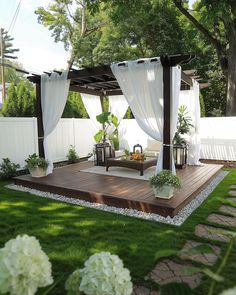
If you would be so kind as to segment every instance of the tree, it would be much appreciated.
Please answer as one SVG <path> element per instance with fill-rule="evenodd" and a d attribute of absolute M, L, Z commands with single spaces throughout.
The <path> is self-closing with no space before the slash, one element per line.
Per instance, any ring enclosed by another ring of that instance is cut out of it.
<path fill-rule="evenodd" d="M 83 56 L 84 47 L 84 43 L 90 42 L 90 35 L 100 30 L 107 23 L 102 23 L 94 17 L 92 22 L 90 19 L 90 15 L 87 9 L 87 0 L 55 0 L 50 4 L 48 5 L 47 9 L 40 7 L 35 12 L 38 16 L 38 22 L 49 28 L 52 32 L 55 42 L 62 41 L 66 50 L 71 50 L 70 58 L 68 62 L 68 67 L 71 68 L 75 60 L 79 63 L 81 63 L 81 59 Z"/>
<path fill-rule="evenodd" d="M 173 2 L 179 10 L 198 30 L 204 36 L 206 41 L 214 47 L 216 52 L 219 64 L 224 74 L 227 85 L 227 115 L 231 116 L 236 114 L 236 54 L 235 56 L 236 48 L 236 0 L 199 0 L 194 7 L 196 13 L 189 12 L 184 0 L 173 0 Z"/>
<path fill-rule="evenodd" d="M 34 92 L 29 90 L 26 83 L 22 80 L 16 87 L 14 83 L 12 82 L 8 90 L 8 97 L 4 102 L 2 112 L 3 116 L 8 117 L 31 117 L 36 116 L 35 105 L 36 101 L 35 100 L 35 94 Z"/>
<path fill-rule="evenodd" d="M 18 58 L 15 55 L 14 57 L 14 53 L 19 51 L 19 49 L 17 49 L 13 48 L 13 46 L 12 42 L 14 39 L 8 35 L 7 31 L 5 31 L 2 27 L 0 30 L 0 43 L 1 61 L 1 69 L 2 87 L 2 94 L 3 102 L 6 97 L 5 77 L 4 68 L 5 70 L 5 60 L 14 59 Z"/>
<path fill-rule="evenodd" d="M 83 104 L 80 94 L 76 92 L 69 92 L 66 104 L 62 116 L 64 118 L 88 118 L 88 115 L 86 110 Z"/>

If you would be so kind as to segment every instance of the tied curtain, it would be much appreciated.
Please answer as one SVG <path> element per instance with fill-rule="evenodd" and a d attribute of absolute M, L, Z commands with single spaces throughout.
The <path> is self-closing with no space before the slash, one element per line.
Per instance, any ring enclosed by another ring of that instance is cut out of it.
<path fill-rule="evenodd" d="M 52 173 L 53 169 L 53 163 L 48 144 L 48 137 L 51 132 L 55 129 L 60 119 L 64 109 L 66 102 L 68 94 L 70 84 L 70 80 L 67 80 L 68 71 L 65 71 L 60 74 L 53 72 L 50 76 L 44 73 L 41 77 L 41 100 L 42 112 L 44 135 L 44 143 L 45 159 L 47 159 L 49 163 L 46 174 Z"/>
<path fill-rule="evenodd" d="M 96 116 L 102 113 L 102 109 L 100 97 L 88 94 L 81 93 L 81 97 L 84 105 L 89 116 L 90 120 L 91 120 L 95 130 L 95 134 L 101 128 L 101 124 L 96 120 Z"/>
<path fill-rule="evenodd" d="M 163 142 L 163 68 L 159 57 L 154 59 L 142 59 L 143 63 L 138 63 L 138 61 L 131 61 L 123 62 L 122 65 L 116 64 L 112 64 L 111 67 L 113 73 L 116 78 L 125 97 L 139 126 L 151 137 L 156 140 Z M 171 128 L 171 136 L 173 139 L 176 129 L 178 115 L 179 97 L 181 77 L 181 67 L 176 67 L 172 69 L 172 91 Z M 161 149 L 158 159 L 156 171 L 158 172 L 163 169 L 163 149 Z M 174 161 L 173 160 L 172 172 L 175 173 Z"/>
<path fill-rule="evenodd" d="M 181 91 L 180 94 L 179 106 L 183 105 L 187 107 L 188 114 L 192 119 L 192 123 L 194 126 L 191 131 L 190 133 L 189 140 L 188 161 L 188 165 L 201 165 L 200 160 L 199 162 L 200 156 L 201 143 L 200 140 L 200 107 L 199 96 L 200 92 L 199 88 L 199 84 L 196 80 L 192 79 L 193 86 L 192 86 L 190 90 Z"/>

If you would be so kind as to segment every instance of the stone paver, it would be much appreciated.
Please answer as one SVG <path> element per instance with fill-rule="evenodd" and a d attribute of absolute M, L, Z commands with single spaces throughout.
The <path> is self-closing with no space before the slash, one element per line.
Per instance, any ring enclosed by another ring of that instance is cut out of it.
<path fill-rule="evenodd" d="M 200 224 L 195 227 L 195 235 L 202 238 L 206 238 L 212 240 L 216 240 L 222 242 L 226 242 L 226 243 L 230 241 L 230 237 L 228 236 L 227 235 L 227 231 L 221 230 L 223 229 L 213 227 L 211 226 Z M 216 231 L 218 230 L 222 232 L 223 233 L 217 233 Z M 225 231 L 225 235 L 224 233 Z"/>
<path fill-rule="evenodd" d="M 230 191 L 229 192 L 229 196 L 236 197 L 236 190 L 232 190 Z"/>
<path fill-rule="evenodd" d="M 132 295 L 158 295 L 160 294 L 156 291 L 151 291 L 147 288 L 142 286 L 134 286 Z"/>
<path fill-rule="evenodd" d="M 222 205 L 219 209 L 220 212 L 226 213 L 231 215 L 235 217 L 236 217 L 236 207 L 232 207 L 227 205 Z M 236 198 L 235 201 L 236 203 Z"/>
<path fill-rule="evenodd" d="M 235 227 L 236 225 L 236 218 L 234 217 L 226 216 L 218 214 L 216 214 L 212 213 L 214 214 L 210 214 L 207 219 L 208 221 L 216 223 L 220 225 L 232 226 Z"/>
<path fill-rule="evenodd" d="M 157 283 L 161 285 L 174 282 L 187 283 L 192 289 L 196 287 L 200 284 L 202 276 L 202 274 L 200 273 L 195 273 L 190 275 L 186 274 L 184 270 L 188 267 L 192 267 L 192 265 L 188 264 L 179 264 L 168 259 L 167 259 L 158 263 L 148 276 L 150 279 Z"/>
<path fill-rule="evenodd" d="M 236 185 L 232 185 L 231 184 L 230 189 L 235 190 L 236 190 Z"/>
<path fill-rule="evenodd" d="M 193 261 L 202 263 L 203 264 L 211 266 L 214 265 L 217 260 L 218 256 L 219 256 L 221 251 L 220 248 L 214 245 L 207 244 L 189 240 L 187 240 L 183 248 L 180 252 L 178 256 L 182 259 L 189 259 Z M 201 245 L 206 245 L 212 248 L 213 252 L 209 253 L 196 253 L 194 254 L 190 253 L 186 253 L 185 251 L 195 247 L 200 246 Z"/>
<path fill-rule="evenodd" d="M 226 199 L 236 203 L 236 198 L 232 197 Z"/>

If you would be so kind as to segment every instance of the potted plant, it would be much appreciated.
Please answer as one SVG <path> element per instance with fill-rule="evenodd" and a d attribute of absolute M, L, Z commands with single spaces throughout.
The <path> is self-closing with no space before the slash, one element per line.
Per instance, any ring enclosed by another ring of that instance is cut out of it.
<path fill-rule="evenodd" d="M 35 154 L 29 155 L 29 157 L 24 161 L 26 162 L 26 166 L 28 169 L 32 177 L 42 177 L 46 176 L 46 171 L 49 164 L 48 161 L 43 158 L 40 157 L 34 153 Z"/>
<path fill-rule="evenodd" d="M 99 130 L 94 136 L 94 138 L 97 143 L 102 142 L 106 142 L 108 138 L 108 130 L 109 126 L 113 126 L 116 128 L 114 132 L 112 133 L 115 133 L 116 137 L 118 137 L 118 134 L 117 129 L 119 125 L 118 119 L 115 115 L 110 112 L 104 112 L 97 116 L 96 117 L 97 121 L 101 124 L 102 124 L 102 129 Z"/>
<path fill-rule="evenodd" d="M 173 175 L 171 171 L 167 170 L 163 170 L 150 178 L 150 184 L 153 189 L 154 193 L 155 193 L 156 197 L 165 199 L 169 199 L 173 196 L 174 190 L 174 188 L 180 188 L 181 186 L 181 184 L 179 178 L 175 175 Z"/>

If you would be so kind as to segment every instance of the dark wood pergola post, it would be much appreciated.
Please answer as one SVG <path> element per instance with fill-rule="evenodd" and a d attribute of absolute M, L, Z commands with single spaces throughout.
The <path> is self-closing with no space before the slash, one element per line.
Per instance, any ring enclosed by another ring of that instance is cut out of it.
<path fill-rule="evenodd" d="M 44 148 L 43 143 L 44 137 L 43 120 L 42 115 L 41 98 L 41 83 L 39 82 L 37 83 L 36 84 L 36 109 L 37 121 L 38 139 L 38 144 L 39 156 L 44 158 L 45 156 Z"/>
<path fill-rule="evenodd" d="M 171 97 L 172 85 L 171 81 L 172 79 L 172 75 L 171 66 L 168 65 L 163 67 L 163 122 L 163 169 L 170 170 L 171 170 L 172 166 L 172 148 L 171 146 L 172 142 L 170 130 L 171 118 L 171 104 L 172 106 Z"/>

